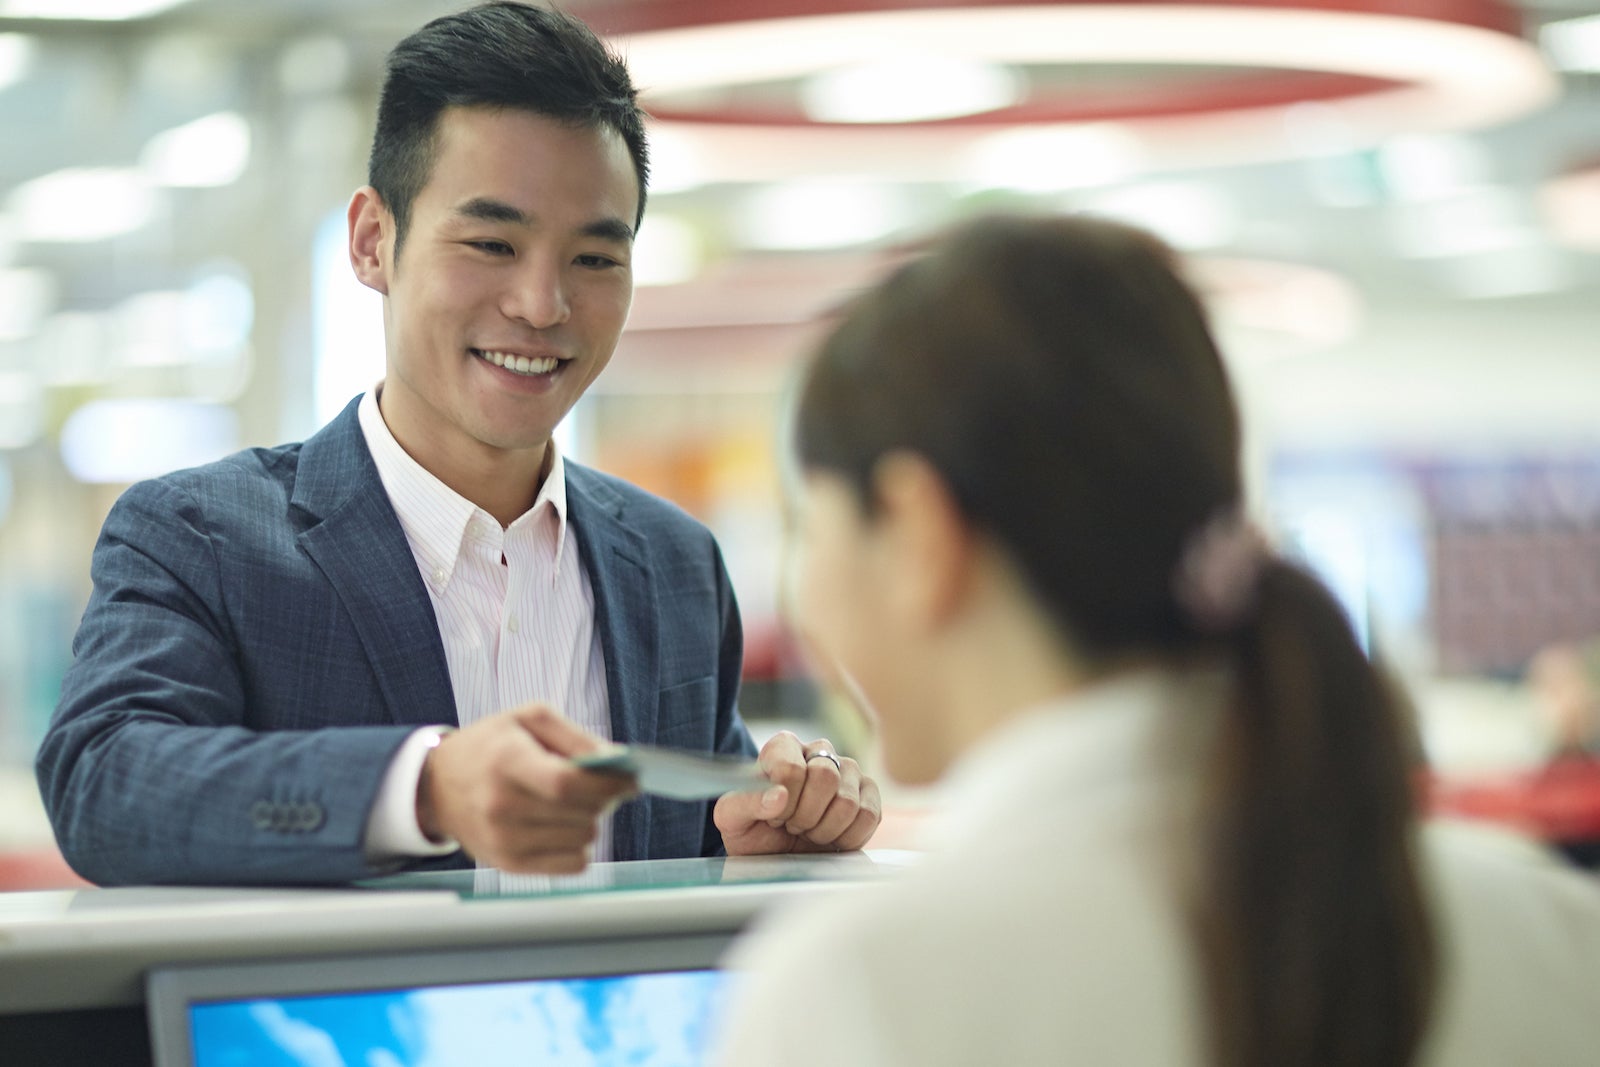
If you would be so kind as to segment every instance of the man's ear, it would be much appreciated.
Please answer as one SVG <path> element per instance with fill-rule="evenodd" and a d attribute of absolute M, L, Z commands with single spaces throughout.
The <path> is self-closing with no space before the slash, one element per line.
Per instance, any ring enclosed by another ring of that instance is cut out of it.
<path fill-rule="evenodd" d="M 363 284 L 387 296 L 392 267 L 394 218 L 378 193 L 372 186 L 365 186 L 355 192 L 347 210 L 349 258 L 355 275 Z"/>
<path fill-rule="evenodd" d="M 891 594 L 894 610 L 907 612 L 909 624 L 919 629 L 937 628 L 962 610 L 970 592 L 978 547 L 972 529 L 944 478 L 925 458 L 910 452 L 892 452 L 881 458 L 875 466 L 873 480 L 878 514 L 874 522 L 883 530 L 886 555 L 880 564 L 893 570 Z"/>

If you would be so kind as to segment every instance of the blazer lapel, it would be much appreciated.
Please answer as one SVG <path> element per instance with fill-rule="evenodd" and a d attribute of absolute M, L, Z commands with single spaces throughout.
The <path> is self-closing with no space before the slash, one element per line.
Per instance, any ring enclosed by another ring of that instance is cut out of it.
<path fill-rule="evenodd" d="M 644 537 L 622 523 L 622 498 L 591 470 L 567 461 L 568 518 L 577 539 L 581 560 L 589 577 L 595 604 L 595 627 L 602 643 L 613 740 L 622 743 L 655 743 L 657 727 L 656 704 L 659 682 L 656 592 L 648 568 L 649 555 Z M 613 825 L 616 854 L 626 856 L 646 856 L 650 799 L 646 797 L 618 808 Z"/>
<path fill-rule="evenodd" d="M 350 614 L 384 699 L 397 723 L 421 725 L 458 722 L 444 649 L 430 598 L 362 435 L 356 411 L 359 397 L 325 428 L 302 445 L 292 503 L 317 520 L 299 535 L 298 541 L 328 579 Z"/>

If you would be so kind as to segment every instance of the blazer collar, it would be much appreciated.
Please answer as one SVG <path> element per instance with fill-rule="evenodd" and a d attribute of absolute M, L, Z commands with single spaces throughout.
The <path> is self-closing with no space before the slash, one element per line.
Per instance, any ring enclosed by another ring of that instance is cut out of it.
<path fill-rule="evenodd" d="M 658 725 L 656 713 L 659 685 L 658 610 L 646 537 L 626 522 L 626 499 L 599 474 L 569 460 L 566 467 L 569 519 L 594 596 L 595 625 L 603 647 L 613 740 L 623 743 L 655 743 Z M 646 796 L 618 808 L 613 819 L 614 845 L 617 855 L 647 856 L 651 800 Z"/>
<path fill-rule="evenodd" d="M 403 531 L 386 494 L 358 423 L 358 398 L 301 446 L 291 503 L 311 520 L 297 540 L 325 575 L 349 613 L 384 698 L 396 722 L 403 724 L 451 724 L 457 721 L 447 662 L 432 604 Z"/>
<path fill-rule="evenodd" d="M 569 516 L 594 595 L 596 628 L 602 640 L 615 741 L 654 743 L 657 725 L 654 713 L 659 682 L 656 590 L 650 574 L 647 538 L 625 522 L 625 499 L 596 472 L 569 461 L 567 465 Z"/>

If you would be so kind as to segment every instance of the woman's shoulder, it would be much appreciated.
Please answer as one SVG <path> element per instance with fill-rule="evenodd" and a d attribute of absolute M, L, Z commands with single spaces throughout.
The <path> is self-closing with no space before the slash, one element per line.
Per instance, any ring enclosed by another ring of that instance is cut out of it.
<path fill-rule="evenodd" d="M 1496 829 L 1451 823 L 1431 824 L 1424 832 L 1424 867 L 1442 951 L 1441 1000 L 1424 1063 L 1466 1067 L 1517 1062 L 1553 1067 L 1588 1067 L 1600 1045 L 1600 879 L 1571 866 L 1536 843 Z"/>
<path fill-rule="evenodd" d="M 1500 914 L 1515 913 L 1519 902 L 1535 906 L 1528 909 L 1534 915 L 1571 918 L 1585 936 L 1600 937 L 1600 876 L 1574 867 L 1557 854 L 1532 839 L 1498 827 L 1452 820 L 1437 820 L 1425 826 L 1423 833 L 1423 855 L 1434 892 L 1446 907 L 1489 907 Z"/>
<path fill-rule="evenodd" d="M 1175 921 L 1126 897 L 1112 902 L 1095 877 L 1059 879 L 1052 874 L 973 870 L 968 878 L 934 863 L 930 868 L 812 899 L 768 917 L 730 957 L 729 967 L 743 973 L 738 1008 L 740 1038 L 748 1043 L 786 1017 L 827 1019 L 858 1054 L 836 1062 L 855 1064 L 922 1064 L 1104 1062 L 1191 1064 L 1198 1030 L 1187 947 Z"/>
<path fill-rule="evenodd" d="M 885 879 L 810 898 L 765 917 L 733 957 L 734 965 L 801 973 L 847 963 L 854 972 L 876 981 L 902 980 L 937 987 L 941 974 L 988 970 L 1036 978 L 1055 989 L 1102 987 L 1109 974 L 1126 972 L 1130 979 L 1160 987 L 1180 985 L 1186 972 L 1187 939 L 1173 894 L 1148 867 L 1086 852 L 1059 858 L 1052 849 L 1039 848 L 1033 861 L 1010 867 L 986 863 L 987 856 L 936 855 Z M 815 954 L 818 945 L 829 945 L 829 953 Z"/>

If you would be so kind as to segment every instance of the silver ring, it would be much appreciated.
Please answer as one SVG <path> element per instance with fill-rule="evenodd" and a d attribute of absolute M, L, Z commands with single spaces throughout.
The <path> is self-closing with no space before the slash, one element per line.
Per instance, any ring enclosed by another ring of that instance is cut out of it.
<path fill-rule="evenodd" d="M 825 758 L 831 761 L 838 772 L 842 773 L 842 765 L 836 755 L 829 751 L 825 750 L 820 750 L 811 754 L 806 757 L 806 762 L 818 758 Z"/>

